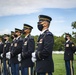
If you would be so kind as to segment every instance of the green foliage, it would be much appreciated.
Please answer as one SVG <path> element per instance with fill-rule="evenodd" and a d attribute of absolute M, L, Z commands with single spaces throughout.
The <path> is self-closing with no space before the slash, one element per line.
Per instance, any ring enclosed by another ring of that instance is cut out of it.
<path fill-rule="evenodd" d="M 61 37 L 59 36 L 60 37 L 54 36 L 54 50 L 57 51 L 55 50 L 59 51 L 64 50 L 64 43 L 65 41 L 62 35 Z"/>
<path fill-rule="evenodd" d="M 73 38 L 75 38 L 76 40 L 76 32 L 73 31 L 72 34 Z"/>
<path fill-rule="evenodd" d="M 76 21 L 75 21 L 74 22 L 73 21 L 71 25 L 73 29 L 76 29 Z"/>
<path fill-rule="evenodd" d="M 63 55 L 57 54 L 53 54 L 54 66 L 54 71 L 53 75 L 66 75 L 65 64 L 64 59 L 64 55 L 62 54 Z M 76 57 L 73 63 L 74 67 L 74 75 L 76 74 L 76 65 L 75 67 L 76 63 Z M 76 56 L 76 55 L 74 56 L 75 58 Z"/>
<path fill-rule="evenodd" d="M 35 41 L 36 43 L 38 39 L 38 35 L 34 36 L 34 38 Z"/>
<path fill-rule="evenodd" d="M 35 50 L 37 46 L 38 35 L 36 35 L 35 37 L 34 35 L 35 45 Z"/>
<path fill-rule="evenodd" d="M 55 51 L 59 51 L 64 50 L 64 42 L 65 44 L 64 34 L 61 36 L 54 36 L 54 46 L 53 50 Z M 75 44 L 76 46 L 76 37 L 74 36 L 75 34 L 73 31 L 72 37 L 73 35 L 72 40 Z M 35 37 L 34 35 L 35 45 L 35 49 L 37 45 L 38 36 L 37 34 Z M 9 41 L 11 42 L 12 41 L 11 36 L 10 34 L 10 38 Z M 24 38 L 24 35 L 20 36 L 23 38 Z M 3 35 L 0 35 L 0 37 L 3 37 Z"/>

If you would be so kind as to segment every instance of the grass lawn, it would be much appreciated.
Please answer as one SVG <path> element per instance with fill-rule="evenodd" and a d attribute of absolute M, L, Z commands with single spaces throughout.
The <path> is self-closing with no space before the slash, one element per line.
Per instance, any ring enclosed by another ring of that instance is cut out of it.
<path fill-rule="evenodd" d="M 53 75 L 66 75 L 65 65 L 64 60 L 64 55 L 57 54 L 53 54 L 54 66 L 54 71 Z M 73 63 L 74 67 L 74 75 L 76 75 L 76 55 L 74 55 L 74 59 L 75 58 Z"/>

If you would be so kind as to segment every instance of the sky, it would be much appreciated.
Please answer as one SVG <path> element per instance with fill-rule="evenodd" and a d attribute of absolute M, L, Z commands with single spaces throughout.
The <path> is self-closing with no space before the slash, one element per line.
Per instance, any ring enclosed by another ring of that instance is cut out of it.
<path fill-rule="evenodd" d="M 34 35 L 39 35 L 40 33 L 40 32 L 37 28 L 37 23 L 39 19 L 38 16 L 41 15 L 47 15 L 51 17 L 52 19 L 49 29 L 53 34 L 57 36 L 61 36 L 62 34 L 66 32 L 67 33 L 72 33 L 72 31 L 76 31 L 75 29 L 72 29 L 71 24 L 72 22 L 76 21 L 76 0 L 0 0 L 0 35 L 6 34 L 10 34 L 12 30 L 13 32 L 15 28 L 23 29 L 23 25 L 24 23 L 33 26 L 33 29 L 31 34 Z"/>

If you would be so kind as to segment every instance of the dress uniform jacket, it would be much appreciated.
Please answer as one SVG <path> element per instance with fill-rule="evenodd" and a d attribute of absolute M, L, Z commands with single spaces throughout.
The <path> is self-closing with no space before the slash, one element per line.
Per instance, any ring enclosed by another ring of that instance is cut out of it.
<path fill-rule="evenodd" d="M 11 43 L 10 50 L 11 54 L 12 54 L 12 53 L 14 46 L 15 38 Z M 10 61 L 12 60 L 11 58 Z M 11 56 L 12 56 L 13 55 L 11 55 Z"/>
<path fill-rule="evenodd" d="M 21 66 L 24 67 L 33 67 L 34 64 L 33 63 L 31 59 L 32 55 L 31 57 L 32 52 L 34 52 L 35 46 L 34 38 L 30 35 L 28 35 L 26 39 L 25 37 L 23 41 L 22 53 L 22 57 Z"/>
<path fill-rule="evenodd" d="M 3 53 L 3 49 L 4 45 L 3 43 L 0 43 L 0 54 Z M 1 60 L 1 56 L 0 58 Z"/>
<path fill-rule="evenodd" d="M 65 49 L 64 56 L 64 60 L 73 60 L 74 59 L 73 56 L 74 51 L 75 53 L 76 48 L 73 42 L 69 41 L 65 43 Z"/>
<path fill-rule="evenodd" d="M 9 41 L 8 41 L 4 43 L 3 54 L 3 58 L 7 59 L 6 58 L 6 53 L 9 52 L 10 46 L 11 45 Z"/>
<path fill-rule="evenodd" d="M 38 41 L 36 55 L 36 60 L 37 58 L 36 65 L 36 70 L 39 74 L 40 71 L 40 73 L 44 73 L 49 72 L 50 73 L 54 71 L 54 65 L 52 57 L 52 53 L 54 41 L 53 35 L 50 31 L 46 30 L 43 34 L 39 36 Z"/>
<path fill-rule="evenodd" d="M 13 47 L 11 51 L 11 62 L 15 63 L 19 63 L 18 60 L 18 55 L 20 52 L 21 54 L 23 41 L 21 37 L 19 37 L 19 38 L 14 40 L 13 45 Z"/>

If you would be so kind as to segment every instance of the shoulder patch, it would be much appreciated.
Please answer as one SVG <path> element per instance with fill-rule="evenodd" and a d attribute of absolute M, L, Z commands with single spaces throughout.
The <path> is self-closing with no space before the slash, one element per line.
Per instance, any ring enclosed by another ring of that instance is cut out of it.
<path fill-rule="evenodd" d="M 75 46 L 73 42 L 70 42 L 71 46 L 74 47 Z"/>
<path fill-rule="evenodd" d="M 34 39 L 34 37 L 33 36 L 29 36 L 29 39 Z"/>
<path fill-rule="evenodd" d="M 20 38 L 21 41 L 24 39 Z"/>
<path fill-rule="evenodd" d="M 52 35 L 52 36 L 54 35 L 50 32 L 47 32 L 47 35 Z"/>

